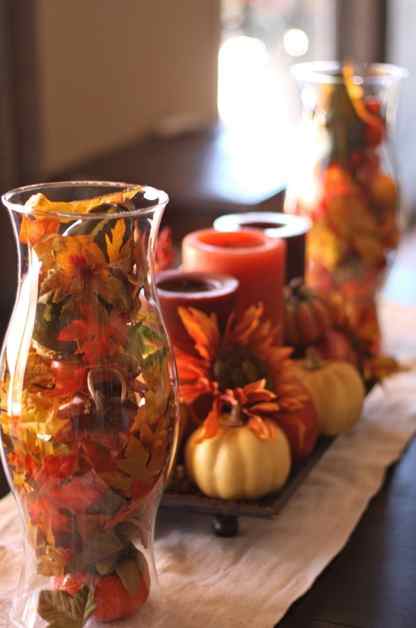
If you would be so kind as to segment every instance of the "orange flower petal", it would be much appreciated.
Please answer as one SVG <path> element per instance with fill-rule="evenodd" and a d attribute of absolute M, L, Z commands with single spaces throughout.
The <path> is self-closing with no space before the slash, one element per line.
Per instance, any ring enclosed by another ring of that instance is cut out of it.
<path fill-rule="evenodd" d="M 215 313 L 207 314 L 195 308 L 178 307 L 178 313 L 187 332 L 194 341 L 196 351 L 205 359 L 212 361 L 217 353 L 220 337 L 217 317 Z"/>
<path fill-rule="evenodd" d="M 212 438 L 217 435 L 217 434 L 221 428 L 220 421 L 220 413 L 219 400 L 215 399 L 211 410 L 203 424 L 203 432 L 199 440 L 199 442 L 206 439 Z"/>
<path fill-rule="evenodd" d="M 276 434 L 277 430 L 275 425 L 270 421 L 264 421 L 261 417 L 253 415 L 250 418 L 248 422 L 248 426 L 255 434 L 259 439 L 263 440 L 267 440 L 271 438 Z"/>

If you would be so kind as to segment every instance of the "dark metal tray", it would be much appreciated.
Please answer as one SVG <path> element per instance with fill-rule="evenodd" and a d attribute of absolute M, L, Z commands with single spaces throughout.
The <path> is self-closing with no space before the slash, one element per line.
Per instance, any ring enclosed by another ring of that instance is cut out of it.
<path fill-rule="evenodd" d="M 335 439 L 321 437 L 311 455 L 302 464 L 295 465 L 287 482 L 281 490 L 256 500 L 224 500 L 206 497 L 195 488 L 193 492 L 184 493 L 168 491 L 164 494 L 161 504 L 161 508 L 168 509 L 176 509 L 210 515 L 213 517 L 213 528 L 215 533 L 221 536 L 233 536 L 238 533 L 238 517 L 272 518 L 277 515 L 297 489 L 302 484 L 309 473 Z"/>

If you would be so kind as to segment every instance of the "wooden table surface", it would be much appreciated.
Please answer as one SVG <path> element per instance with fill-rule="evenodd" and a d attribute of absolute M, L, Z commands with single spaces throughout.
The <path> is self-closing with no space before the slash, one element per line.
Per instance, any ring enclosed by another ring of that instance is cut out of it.
<path fill-rule="evenodd" d="M 372 501 L 344 549 L 324 572 L 307 594 L 297 602 L 279 624 L 279 628 L 416 628 L 416 443 L 412 442 L 401 460 L 389 471 L 383 489 Z M 211 219 L 223 210 L 280 208 L 282 183 L 271 184 L 261 178 L 261 159 L 258 170 L 259 179 L 254 194 L 244 193 L 248 181 L 242 180 L 240 194 L 236 193 L 229 153 L 222 137 L 213 132 L 206 135 L 183 138 L 168 146 L 164 142 L 150 141 L 139 146 L 127 147 L 122 151 L 82 166 L 64 175 L 69 176 L 82 175 L 129 180 L 146 180 L 169 190 L 173 196 L 172 210 L 177 238 L 186 230 L 210 224 Z M 386 298 L 407 304 L 416 304 L 416 234 L 407 238 L 385 289 Z M 8 308 L 13 285 L 6 285 L 6 312 Z M 0 479 L 0 492 L 6 490 L 4 480 Z M 211 167 L 210 176 L 206 178 L 207 167 Z"/>

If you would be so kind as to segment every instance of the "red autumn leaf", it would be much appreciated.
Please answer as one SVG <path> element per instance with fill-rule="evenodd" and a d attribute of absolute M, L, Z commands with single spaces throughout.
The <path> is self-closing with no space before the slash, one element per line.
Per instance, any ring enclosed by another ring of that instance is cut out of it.
<path fill-rule="evenodd" d="M 42 477 L 46 479 L 64 479 L 69 477 L 74 473 L 77 463 L 77 458 L 75 454 L 71 454 L 69 455 L 60 456 L 50 455 L 45 457 L 39 473 L 36 478 L 39 482 Z"/>
<path fill-rule="evenodd" d="M 106 472 L 111 472 L 116 470 L 116 465 L 109 450 L 105 447 L 92 441 L 85 440 L 82 444 L 82 447 L 89 462 L 93 468 L 97 473 Z"/>
<path fill-rule="evenodd" d="M 135 480 L 132 484 L 131 494 L 133 499 L 137 499 L 145 497 L 152 489 L 154 484 L 147 483 L 140 480 Z"/>
<path fill-rule="evenodd" d="M 70 519 L 66 514 L 61 512 L 47 497 L 38 497 L 29 505 L 29 511 L 33 524 L 36 525 L 47 534 L 51 531 L 55 533 L 66 533 L 71 532 L 71 523 Z"/>
<path fill-rule="evenodd" d="M 161 230 L 156 246 L 156 251 L 155 255 L 156 269 L 158 272 L 169 268 L 173 265 L 175 257 L 175 252 L 173 244 L 172 233 L 171 229 L 169 227 L 165 227 Z"/>
<path fill-rule="evenodd" d="M 74 320 L 68 325 L 62 329 L 58 336 L 58 340 L 65 342 L 74 342 L 83 343 L 88 337 L 89 330 L 87 321 L 81 320 Z"/>
<path fill-rule="evenodd" d="M 64 576 L 57 576 L 53 578 L 53 585 L 54 589 L 63 591 L 67 592 L 70 596 L 75 596 L 82 587 L 88 583 L 88 577 L 85 573 L 77 572 L 72 574 L 67 574 Z"/>
<path fill-rule="evenodd" d="M 72 362 L 68 361 L 53 360 L 51 364 L 51 369 L 55 376 L 55 389 L 50 393 L 51 395 L 62 396 L 73 395 L 84 388 L 86 381 L 86 367 L 77 365 Z"/>
<path fill-rule="evenodd" d="M 31 455 L 18 452 L 11 452 L 8 457 L 9 464 L 13 466 L 18 472 L 22 472 L 26 474 L 31 477 L 37 472 L 38 466 L 36 461 Z"/>
<path fill-rule="evenodd" d="M 76 512 L 83 512 L 96 503 L 104 494 L 107 488 L 92 471 L 80 476 L 75 477 L 67 483 L 55 484 L 46 489 L 46 494 L 49 500 L 58 506 Z"/>

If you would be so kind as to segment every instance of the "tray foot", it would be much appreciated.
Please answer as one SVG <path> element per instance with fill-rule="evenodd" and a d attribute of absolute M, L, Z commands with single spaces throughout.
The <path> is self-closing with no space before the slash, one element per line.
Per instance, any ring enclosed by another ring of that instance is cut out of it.
<path fill-rule="evenodd" d="M 236 516 L 228 515 L 215 515 L 212 520 L 212 528 L 215 535 L 222 537 L 233 537 L 238 535 L 239 531 L 239 521 Z"/>

